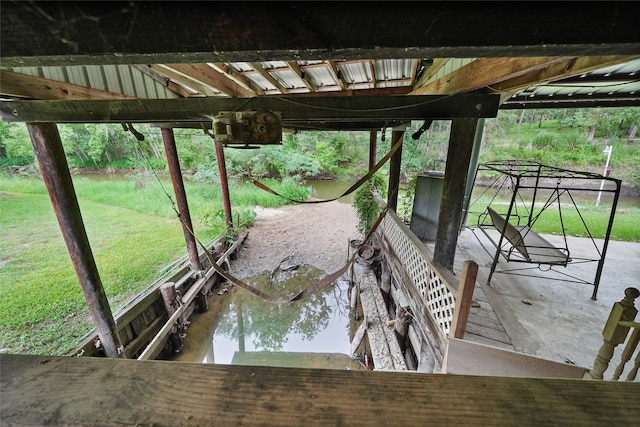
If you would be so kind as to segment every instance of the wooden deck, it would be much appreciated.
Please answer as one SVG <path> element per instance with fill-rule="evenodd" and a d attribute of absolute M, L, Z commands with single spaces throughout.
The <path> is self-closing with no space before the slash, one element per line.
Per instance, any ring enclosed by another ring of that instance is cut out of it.
<path fill-rule="evenodd" d="M 504 328 L 484 292 L 480 283 L 476 282 L 473 295 L 473 299 L 474 303 L 470 311 L 465 334 L 464 339 L 469 341 L 491 346 L 514 351 L 513 345 Z M 462 269 L 463 262 L 466 258 L 464 253 L 457 253 L 454 264 L 454 273 L 459 274 Z M 434 242 L 422 240 L 429 251 L 433 251 Z"/>
<path fill-rule="evenodd" d="M 158 426 L 217 425 L 400 425 L 464 425 L 469 426 L 508 425 L 634 425 L 640 417 L 640 407 L 635 403 L 640 392 L 638 383 L 560 379 L 520 378 L 345 370 L 323 370 L 244 366 L 232 366 L 115 359 L 8 355 L 0 355 L 0 419 L 3 425 L 154 425 Z"/>

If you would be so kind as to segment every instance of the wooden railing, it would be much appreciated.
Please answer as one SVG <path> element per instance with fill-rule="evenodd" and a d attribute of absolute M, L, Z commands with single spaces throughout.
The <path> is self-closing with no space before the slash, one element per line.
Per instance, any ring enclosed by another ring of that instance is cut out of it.
<path fill-rule="evenodd" d="M 403 289 L 407 292 L 411 311 L 422 326 L 428 329 L 427 333 L 433 348 L 441 356 L 445 353 L 448 337 L 463 338 L 469 313 L 478 267 L 474 261 L 465 261 L 459 280 L 448 270 L 432 262 L 432 255 L 426 247 L 393 211 L 388 211 L 378 230 L 378 237 L 384 253 L 386 262 L 392 273 L 403 284 Z"/>
<path fill-rule="evenodd" d="M 638 311 L 634 304 L 634 300 L 640 296 L 640 290 L 630 287 L 625 290 L 625 296 L 621 301 L 614 304 L 611 311 L 602 333 L 604 341 L 594 362 L 593 368 L 585 375 L 585 379 L 598 379 L 602 380 L 613 356 L 616 347 L 620 344 L 624 343 L 631 329 L 633 330 L 621 355 L 621 362 L 616 368 L 612 380 L 618 380 L 619 379 L 627 362 L 632 358 L 633 354 L 637 348 L 640 340 L 640 323 L 634 321 Z M 640 367 L 640 352 L 636 357 L 633 367 L 627 375 L 626 380 L 630 382 L 634 380 Z"/>

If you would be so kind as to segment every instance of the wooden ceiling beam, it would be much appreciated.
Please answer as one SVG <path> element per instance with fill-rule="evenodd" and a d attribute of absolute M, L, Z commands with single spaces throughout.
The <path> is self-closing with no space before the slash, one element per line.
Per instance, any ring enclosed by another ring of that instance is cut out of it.
<path fill-rule="evenodd" d="M 323 2 L 270 3 L 257 1 L 249 7 L 241 2 L 190 2 L 188 8 L 179 2 L 22 2 L 5 1 L 0 16 L 0 47 L 4 67 L 56 65 L 189 63 L 323 59 L 328 60 L 370 58 L 438 58 L 630 55 L 640 51 L 640 34 L 637 30 L 640 12 L 635 2 L 606 1 L 589 3 L 589 7 L 577 7 L 571 2 L 557 2 L 541 7 L 538 3 L 504 2 L 491 3 L 491 7 L 479 2 L 417 2 L 409 7 L 399 7 L 387 2 L 363 5 L 359 2 L 344 2 L 336 13 L 328 13 Z"/>
<path fill-rule="evenodd" d="M 570 58 L 564 61 L 542 68 L 533 70 L 527 73 L 492 85 L 491 89 L 498 92 L 509 91 L 513 92 L 524 89 L 533 85 L 575 76 L 588 72 L 637 59 L 639 57 L 627 56 L 598 56 L 596 57 L 588 57 Z"/>
<path fill-rule="evenodd" d="M 197 91 L 202 95 L 207 96 L 220 96 L 220 93 L 216 91 L 210 86 L 203 83 L 198 80 L 191 77 L 172 68 L 162 64 L 151 64 L 149 67 L 156 72 L 176 81 L 185 86 Z"/>
<path fill-rule="evenodd" d="M 290 70 L 294 72 L 303 82 L 308 89 L 312 92 L 317 92 L 318 88 L 314 81 L 307 75 L 303 71 L 296 61 L 288 61 L 287 64 Z"/>
<path fill-rule="evenodd" d="M 200 82 L 215 89 L 220 92 L 228 96 L 235 97 L 247 97 L 256 96 L 256 92 L 248 89 L 206 64 L 166 64 L 166 66 L 192 79 Z"/>
<path fill-rule="evenodd" d="M 556 63 L 571 59 L 566 57 L 538 57 L 536 58 L 484 58 L 478 59 L 430 83 L 411 92 L 411 95 L 463 93 L 491 86 L 499 82 L 525 74 L 531 71 L 547 67 Z"/>
<path fill-rule="evenodd" d="M 252 62 L 250 65 L 255 71 L 261 75 L 279 90 L 283 94 L 288 94 L 289 90 L 285 87 L 266 70 L 263 67 L 261 63 Z"/>
<path fill-rule="evenodd" d="M 209 63 L 209 65 L 215 68 L 218 72 L 225 74 L 229 78 L 233 80 L 240 85 L 246 88 L 247 90 L 255 92 L 258 95 L 262 95 L 263 91 L 257 87 L 243 75 L 234 68 L 224 63 Z"/>
<path fill-rule="evenodd" d="M 246 110 L 268 110 L 281 112 L 284 122 L 340 122 L 398 120 L 448 119 L 462 117 L 496 117 L 499 95 L 461 94 L 463 95 L 429 96 L 384 95 L 378 96 L 270 96 L 247 98 L 213 97 L 152 100 L 148 99 L 95 101 L 27 101 L 19 100 L 0 102 L 1 118 L 6 121 L 21 122 L 96 123 L 114 123 L 129 122 L 144 123 L 209 120 L 220 112 Z"/>
<path fill-rule="evenodd" d="M 419 88 L 425 85 L 428 80 L 432 77 L 448 62 L 450 58 L 436 58 L 426 71 L 423 72 L 418 81 L 414 83 L 414 88 Z"/>
<path fill-rule="evenodd" d="M 136 99 L 136 97 L 120 93 L 116 93 L 87 87 L 59 81 L 12 72 L 4 70 L 0 70 L 0 93 L 4 95 L 43 100 L 79 100 L 102 99 Z"/>
<path fill-rule="evenodd" d="M 346 90 L 346 88 L 345 84 L 340 75 L 339 71 L 337 67 L 336 61 L 326 61 L 329 66 L 328 70 L 332 75 L 335 80 L 342 90 Z"/>

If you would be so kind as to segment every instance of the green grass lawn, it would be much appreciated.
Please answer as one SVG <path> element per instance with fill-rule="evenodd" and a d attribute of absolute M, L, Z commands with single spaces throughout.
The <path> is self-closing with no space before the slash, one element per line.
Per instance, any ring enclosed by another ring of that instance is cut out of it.
<path fill-rule="evenodd" d="M 61 355 L 70 352 L 93 327 L 87 306 L 44 185 L 39 179 L 0 175 L 0 348 L 3 352 Z M 86 178 L 74 177 L 74 183 L 86 229 L 98 270 L 113 313 L 156 279 L 164 267 L 185 254 L 186 249 L 181 225 L 174 212 L 171 203 L 155 178 L 142 182 L 138 179 L 96 182 Z M 200 241 L 208 241 L 224 232 L 224 219 L 217 214 L 222 210 L 218 186 L 189 184 L 187 190 L 194 229 Z M 282 205 L 283 200 L 257 189 L 245 189 L 243 184 L 235 193 L 243 200 L 234 202 L 232 189 L 232 203 L 239 213 L 251 210 L 258 204 L 273 206 Z M 165 189 L 173 196 L 172 184 L 163 182 Z M 301 191 L 300 195 L 303 199 L 308 192 Z M 277 190 L 287 192 L 281 185 Z"/>

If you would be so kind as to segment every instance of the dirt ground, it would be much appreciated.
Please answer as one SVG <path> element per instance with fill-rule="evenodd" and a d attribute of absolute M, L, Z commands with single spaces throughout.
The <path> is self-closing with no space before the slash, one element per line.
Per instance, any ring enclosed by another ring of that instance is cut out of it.
<path fill-rule="evenodd" d="M 341 268 L 347 260 L 349 240 L 363 238 L 357 231 L 357 216 L 353 206 L 337 201 L 327 203 L 291 205 L 277 208 L 256 208 L 257 218 L 254 225 L 249 230 L 248 237 L 236 260 L 232 262 L 231 273 L 242 279 L 273 270 L 284 258 L 293 253 L 293 263 L 315 266 L 329 274 Z"/>

